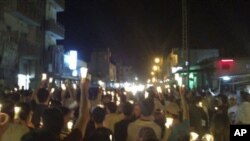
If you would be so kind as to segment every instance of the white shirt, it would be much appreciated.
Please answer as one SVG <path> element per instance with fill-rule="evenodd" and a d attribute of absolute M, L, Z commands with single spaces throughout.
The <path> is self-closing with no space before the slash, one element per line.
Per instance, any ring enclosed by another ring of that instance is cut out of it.
<path fill-rule="evenodd" d="M 246 124 L 250 124 L 250 102 L 243 102 L 240 106 L 239 104 L 238 110 L 236 115 L 236 119 L 237 123 Z"/>

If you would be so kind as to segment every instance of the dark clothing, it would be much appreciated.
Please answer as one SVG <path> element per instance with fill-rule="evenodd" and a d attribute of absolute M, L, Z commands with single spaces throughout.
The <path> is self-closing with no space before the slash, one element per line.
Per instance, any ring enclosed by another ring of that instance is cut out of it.
<path fill-rule="evenodd" d="M 61 141 L 82 141 L 83 136 L 80 130 L 78 129 L 74 129 Z"/>
<path fill-rule="evenodd" d="M 131 119 L 125 119 L 123 120 L 122 120 L 119 122 L 115 124 L 114 135 L 115 141 L 126 141 L 127 139 L 127 131 L 129 123 L 133 122 L 132 121 Z"/>
<path fill-rule="evenodd" d="M 95 124 L 91 119 L 88 123 L 86 128 L 84 137 L 83 141 L 88 141 L 88 140 L 95 130 Z"/>
<path fill-rule="evenodd" d="M 89 137 L 88 141 L 114 141 L 112 133 L 112 131 L 107 128 L 103 127 L 99 128 L 95 129 L 95 130 L 91 136 Z M 109 138 L 111 137 L 112 139 Z"/>
<path fill-rule="evenodd" d="M 31 106 L 32 104 L 32 109 L 33 113 L 32 122 L 35 128 L 40 128 L 40 123 L 42 115 L 45 109 L 49 107 L 48 106 L 40 104 L 32 103 Z"/>

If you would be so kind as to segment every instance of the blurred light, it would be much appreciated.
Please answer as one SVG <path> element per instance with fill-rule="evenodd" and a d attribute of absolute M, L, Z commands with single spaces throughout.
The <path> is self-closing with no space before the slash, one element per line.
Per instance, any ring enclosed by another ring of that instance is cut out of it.
<path fill-rule="evenodd" d="M 75 70 L 77 67 L 77 51 L 72 50 L 70 51 L 69 52 L 69 67 L 71 70 Z"/>
<path fill-rule="evenodd" d="M 47 78 L 47 74 L 46 73 L 42 73 L 42 80 L 46 80 Z"/>
<path fill-rule="evenodd" d="M 129 100 L 129 103 L 134 104 L 134 101 L 133 100 Z"/>
<path fill-rule="evenodd" d="M 135 81 L 138 81 L 138 77 L 135 77 Z"/>
<path fill-rule="evenodd" d="M 54 93 L 55 89 L 56 88 L 52 88 L 50 92 L 52 95 Z"/>
<path fill-rule="evenodd" d="M 159 64 L 157 63 L 160 63 L 160 58 L 156 57 L 158 58 L 155 58 L 154 62 L 155 60 L 155 63 Z"/>
<path fill-rule="evenodd" d="M 77 87 L 77 86 L 74 82 L 73 87 L 76 91 Z"/>
<path fill-rule="evenodd" d="M 147 83 L 150 83 L 152 81 L 149 79 L 148 78 Z"/>
<path fill-rule="evenodd" d="M 231 80 L 231 77 L 229 76 L 222 76 L 224 77 L 220 77 L 225 81 L 227 81 Z"/>
<path fill-rule="evenodd" d="M 66 88 L 66 87 L 64 83 L 62 83 L 61 86 L 62 90 L 64 90 L 65 92 Z"/>
<path fill-rule="evenodd" d="M 215 107 L 216 112 L 218 109 L 218 107 Z"/>
<path fill-rule="evenodd" d="M 148 98 L 149 94 L 146 90 L 145 94 L 145 98 Z"/>
<path fill-rule="evenodd" d="M 191 136 L 190 141 L 196 141 L 198 139 L 199 135 L 198 134 L 194 132 L 190 132 L 190 138 Z"/>
<path fill-rule="evenodd" d="M 73 121 L 68 121 L 67 126 L 67 127 L 70 132 L 73 128 Z"/>
<path fill-rule="evenodd" d="M 154 65 L 152 69 L 154 70 L 152 71 L 157 71 L 158 70 L 158 66 L 156 65 Z"/>
<path fill-rule="evenodd" d="M 19 114 L 21 110 L 21 107 L 15 106 L 14 108 L 14 112 L 15 114 L 14 119 L 18 119 L 19 118 Z"/>
<path fill-rule="evenodd" d="M 159 85 L 157 88 L 157 91 L 158 93 L 162 93 L 162 89 Z"/>
<path fill-rule="evenodd" d="M 52 83 L 53 82 L 53 78 L 51 76 L 49 79 L 49 83 Z"/>
<path fill-rule="evenodd" d="M 102 104 L 98 104 L 97 106 L 101 108 L 102 108 L 106 107 Z"/>
<path fill-rule="evenodd" d="M 86 78 L 87 76 L 88 69 L 85 67 L 81 67 L 80 70 L 81 76 L 82 78 Z"/>
<path fill-rule="evenodd" d="M 23 86 L 25 90 L 26 88 L 26 90 L 29 89 L 30 78 L 29 75 L 19 74 L 18 75 L 18 85 L 19 89 L 22 89 Z"/>
<path fill-rule="evenodd" d="M 112 139 L 112 134 L 110 134 L 109 137 L 110 141 L 112 141 L 113 137 Z"/>
<path fill-rule="evenodd" d="M 182 78 L 177 72 L 175 75 L 175 79 L 180 87 L 182 84 Z"/>
<path fill-rule="evenodd" d="M 203 107 L 203 103 L 201 102 L 199 102 L 197 106 L 202 108 Z"/>
<path fill-rule="evenodd" d="M 156 78 L 154 76 L 152 79 L 153 84 L 154 83 L 156 82 Z"/>
<path fill-rule="evenodd" d="M 222 59 L 221 62 L 234 62 L 234 60 L 232 59 Z"/>
<path fill-rule="evenodd" d="M 154 75 L 156 74 L 153 72 L 151 72 L 152 77 Z"/>
<path fill-rule="evenodd" d="M 214 141 L 214 137 L 210 134 L 206 134 L 202 137 L 202 141 Z"/>
<path fill-rule="evenodd" d="M 171 87 L 169 85 L 165 85 L 166 90 L 167 89 Z"/>
<path fill-rule="evenodd" d="M 172 67 L 172 73 L 176 73 L 178 71 L 183 69 L 183 67 Z"/>
<path fill-rule="evenodd" d="M 77 77 L 78 73 L 77 70 L 73 70 L 72 72 L 72 76 Z"/>
<path fill-rule="evenodd" d="M 172 126 L 173 122 L 173 118 L 167 117 L 166 120 L 165 127 L 168 128 L 171 126 Z"/>
<path fill-rule="evenodd" d="M 104 87 L 104 82 L 100 80 L 98 80 L 98 85 L 102 87 Z"/>

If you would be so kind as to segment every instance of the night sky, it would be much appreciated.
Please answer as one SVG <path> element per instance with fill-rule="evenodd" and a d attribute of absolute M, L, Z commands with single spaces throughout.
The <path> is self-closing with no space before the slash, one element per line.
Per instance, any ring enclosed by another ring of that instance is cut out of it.
<path fill-rule="evenodd" d="M 141 77 L 148 75 L 152 65 L 152 61 L 153 57 L 162 54 L 172 48 L 180 48 L 182 44 L 181 0 L 66 0 L 66 9 L 64 13 L 59 14 L 59 21 L 66 26 L 66 37 L 63 43 L 66 49 L 76 49 L 81 52 L 80 57 L 88 62 L 91 51 L 95 48 L 111 48 L 113 58 L 117 61 L 121 61 L 125 64 L 133 66 L 136 73 Z M 221 50 L 221 55 L 227 57 L 246 56 L 250 54 L 250 0 L 188 0 L 188 24 L 189 48 L 217 48 Z"/>

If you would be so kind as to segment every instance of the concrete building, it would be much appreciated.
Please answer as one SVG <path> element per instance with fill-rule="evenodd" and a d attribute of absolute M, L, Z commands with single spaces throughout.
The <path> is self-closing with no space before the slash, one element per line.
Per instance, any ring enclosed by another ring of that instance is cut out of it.
<path fill-rule="evenodd" d="M 17 78 L 21 81 L 27 82 L 25 86 L 27 88 L 30 81 L 34 80 L 37 76 L 43 69 L 42 64 L 44 63 L 42 59 L 43 52 L 44 48 L 44 37 L 43 22 L 45 14 L 45 1 L 37 0 L 28 1 L 18 0 L 7 0 L 5 1 L 1 0 L 0 3 L 0 58 L 0 73 L 1 79 L 5 86 L 12 86 L 18 82 Z"/>
<path fill-rule="evenodd" d="M 5 86 L 12 86 L 16 84 L 21 84 L 26 88 L 28 88 L 30 84 L 33 88 L 38 78 L 39 80 L 41 72 L 59 73 L 63 65 L 63 47 L 56 44 L 56 41 L 59 40 L 64 39 L 64 27 L 60 25 L 56 22 L 57 18 L 57 13 L 64 11 L 64 0 L 17 0 L 0 0 L 0 70 L 0 78 Z"/>
<path fill-rule="evenodd" d="M 89 71 L 92 75 L 92 80 L 96 82 L 96 81 L 101 80 L 107 82 L 105 83 L 114 82 L 117 80 L 117 72 L 116 65 L 111 59 L 111 51 L 108 49 L 96 49 L 92 52 L 91 57 L 91 58 L 88 68 L 89 66 Z"/>
<path fill-rule="evenodd" d="M 55 76 L 59 77 L 63 72 L 62 73 L 64 62 L 64 47 L 61 45 L 57 45 L 57 40 L 63 40 L 65 36 L 65 28 L 57 22 L 57 15 L 59 12 L 63 12 L 65 8 L 65 1 L 63 0 L 46 0 L 46 4 L 45 23 L 45 50 L 47 55 L 46 60 L 46 70 L 51 76 Z"/>

